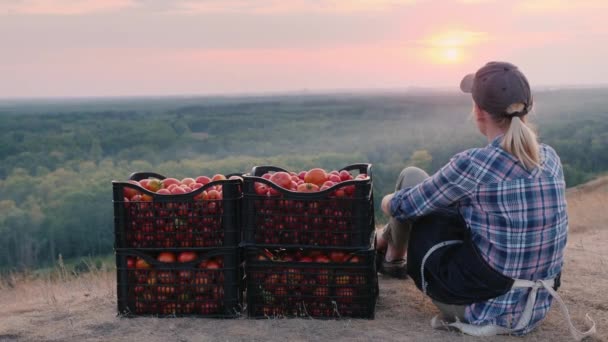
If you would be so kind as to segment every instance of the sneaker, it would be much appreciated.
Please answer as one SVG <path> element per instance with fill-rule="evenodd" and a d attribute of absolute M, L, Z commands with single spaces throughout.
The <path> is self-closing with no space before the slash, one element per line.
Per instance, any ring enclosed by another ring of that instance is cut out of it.
<path fill-rule="evenodd" d="M 382 254 L 382 259 L 380 263 L 380 267 L 378 268 L 378 272 L 385 275 L 395 278 L 400 279 L 405 279 L 408 277 L 407 272 L 407 263 L 405 259 L 400 259 L 389 261 L 384 260 L 384 256 Z"/>

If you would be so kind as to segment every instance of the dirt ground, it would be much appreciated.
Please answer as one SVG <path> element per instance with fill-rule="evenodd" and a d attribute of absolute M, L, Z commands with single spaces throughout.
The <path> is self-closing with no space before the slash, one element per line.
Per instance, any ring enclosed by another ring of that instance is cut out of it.
<path fill-rule="evenodd" d="M 355 320 L 273 319 L 251 320 L 244 317 L 230 320 L 188 318 L 170 319 L 146 318 L 121 318 L 116 316 L 115 275 L 112 271 L 89 274 L 73 279 L 54 282 L 40 280 L 30 281 L 0 290 L 0 341 L 270 341 L 428 341 L 484 341 L 455 332 L 436 331 L 430 328 L 430 320 L 438 311 L 415 287 L 411 280 L 401 281 L 380 277 L 380 293 L 375 320 Z M 588 312 L 597 324 L 597 335 L 586 340 L 608 342 L 608 238 L 608 180 L 569 191 L 570 233 L 560 293 L 567 304 L 576 326 L 580 329 L 584 328 L 583 318 Z M 537 330 L 523 338 L 504 336 L 487 339 L 494 341 L 571 341 L 568 329 L 558 307 L 554 304 L 547 318 Z"/>

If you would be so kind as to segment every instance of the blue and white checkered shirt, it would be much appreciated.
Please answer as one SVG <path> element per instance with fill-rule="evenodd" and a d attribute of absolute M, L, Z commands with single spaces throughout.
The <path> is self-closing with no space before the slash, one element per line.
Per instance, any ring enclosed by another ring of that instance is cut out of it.
<path fill-rule="evenodd" d="M 555 151 L 545 144 L 540 144 L 541 166 L 529 171 L 512 155 L 500 147 L 501 135 L 486 147 L 467 150 L 454 156 L 446 166 L 417 186 L 397 192 L 390 203 L 392 215 L 401 221 L 431 213 L 435 210 L 457 204 L 460 212 L 471 231 L 473 241 L 488 264 L 503 275 L 516 279 L 534 280 L 554 278 L 561 272 L 568 228 L 565 193 L 565 184 L 561 163 Z M 511 329 L 517 324 L 525 305 L 530 289 L 514 289 L 499 297 L 467 306 L 465 316 L 469 323 L 477 325 L 494 324 Z M 538 294 L 530 324 L 513 334 L 524 334 L 535 328 L 548 312 L 553 298 L 542 288 Z"/>

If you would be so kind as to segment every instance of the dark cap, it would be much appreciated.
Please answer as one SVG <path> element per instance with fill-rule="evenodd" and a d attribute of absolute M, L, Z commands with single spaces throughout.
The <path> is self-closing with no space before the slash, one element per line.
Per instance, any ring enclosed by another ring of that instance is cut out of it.
<path fill-rule="evenodd" d="M 481 108 L 487 112 L 495 115 L 516 116 L 525 116 L 533 106 L 533 99 L 528 81 L 515 65 L 505 62 L 489 62 L 474 74 L 466 75 L 462 80 L 460 86 L 461 90 L 466 93 L 471 93 L 476 104 Z M 506 109 L 514 103 L 520 103 L 524 104 L 524 109 L 517 113 L 507 114 Z"/>

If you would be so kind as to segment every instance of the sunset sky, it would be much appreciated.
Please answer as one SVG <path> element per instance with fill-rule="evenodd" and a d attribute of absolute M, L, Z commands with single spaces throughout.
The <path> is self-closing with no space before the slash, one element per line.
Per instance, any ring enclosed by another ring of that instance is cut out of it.
<path fill-rule="evenodd" d="M 505 60 L 519 65 L 534 86 L 567 85 L 608 85 L 608 0 L 254 0 L 0 0 L 0 98 L 206 94 L 377 89 L 398 89 L 412 87 L 450 87 L 456 90 L 463 74 L 474 71 L 488 60 Z"/>

